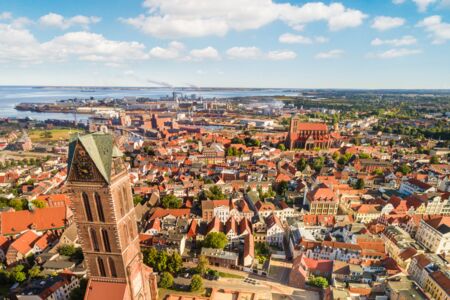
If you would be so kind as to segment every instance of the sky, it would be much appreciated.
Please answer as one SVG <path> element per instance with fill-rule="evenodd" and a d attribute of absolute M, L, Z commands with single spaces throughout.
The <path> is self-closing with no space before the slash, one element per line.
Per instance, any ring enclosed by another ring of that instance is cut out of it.
<path fill-rule="evenodd" d="M 219 87 L 299 88 L 414 89 L 450 89 L 450 0 L 345 0 L 339 1 L 233 0 L 0 0 L 0 85 L 109 86 L 172 86 Z"/>

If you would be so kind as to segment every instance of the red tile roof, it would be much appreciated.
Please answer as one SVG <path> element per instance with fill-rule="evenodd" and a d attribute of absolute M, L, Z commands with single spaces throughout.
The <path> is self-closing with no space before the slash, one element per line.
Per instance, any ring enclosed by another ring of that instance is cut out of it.
<path fill-rule="evenodd" d="M 1 235 L 11 235 L 18 234 L 29 229 L 34 229 L 38 231 L 42 231 L 61 228 L 65 227 L 67 221 L 66 217 L 67 207 L 48 207 L 46 208 L 42 208 L 31 211 L 25 210 L 21 211 L 7 212 L 0 213 Z"/>

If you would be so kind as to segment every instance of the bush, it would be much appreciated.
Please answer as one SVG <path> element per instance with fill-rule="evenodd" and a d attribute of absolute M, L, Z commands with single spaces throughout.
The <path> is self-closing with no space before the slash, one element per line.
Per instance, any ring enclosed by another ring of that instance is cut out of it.
<path fill-rule="evenodd" d="M 329 285 L 329 284 L 326 278 L 319 276 L 311 276 L 308 282 L 309 285 L 318 287 L 323 289 L 328 287 Z"/>
<path fill-rule="evenodd" d="M 190 285 L 190 291 L 195 292 L 203 290 L 203 280 L 201 276 L 196 274 L 196 275 L 193 276 Z"/>
<path fill-rule="evenodd" d="M 225 234 L 221 232 L 213 232 L 208 234 L 203 242 L 203 247 L 210 248 L 220 249 L 224 249 L 227 244 L 228 244 L 228 240 Z"/>
<path fill-rule="evenodd" d="M 174 280 L 173 276 L 168 272 L 163 272 L 160 278 L 160 280 L 158 286 L 165 289 L 169 288 L 173 286 Z"/>
<path fill-rule="evenodd" d="M 182 200 L 172 194 L 168 194 L 163 197 L 161 201 L 161 205 L 165 208 L 180 208 L 182 204 Z"/>

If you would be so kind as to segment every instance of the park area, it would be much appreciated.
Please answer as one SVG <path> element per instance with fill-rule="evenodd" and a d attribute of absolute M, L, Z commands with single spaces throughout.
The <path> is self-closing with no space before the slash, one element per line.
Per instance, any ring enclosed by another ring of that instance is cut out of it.
<path fill-rule="evenodd" d="M 49 129 L 51 130 L 40 129 L 30 130 L 28 134 L 33 143 L 49 142 L 53 142 L 63 140 L 68 140 L 72 134 L 74 134 L 78 132 L 80 133 L 83 131 L 76 129 L 67 128 L 64 128 L 60 129 Z"/>

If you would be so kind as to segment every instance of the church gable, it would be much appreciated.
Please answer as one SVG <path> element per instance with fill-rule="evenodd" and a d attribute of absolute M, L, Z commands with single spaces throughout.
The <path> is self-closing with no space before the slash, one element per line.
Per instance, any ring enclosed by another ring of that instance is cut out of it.
<path fill-rule="evenodd" d="M 72 155 L 71 159 L 69 163 L 69 170 L 68 179 L 69 181 L 92 182 L 105 182 L 105 179 L 99 171 L 94 162 L 86 150 L 81 143 L 75 141 L 73 145 L 71 145 Z"/>

